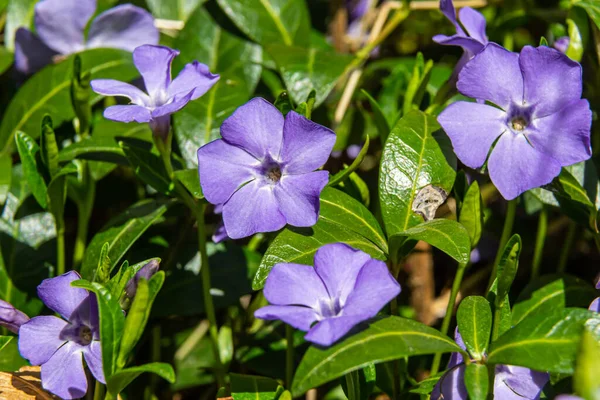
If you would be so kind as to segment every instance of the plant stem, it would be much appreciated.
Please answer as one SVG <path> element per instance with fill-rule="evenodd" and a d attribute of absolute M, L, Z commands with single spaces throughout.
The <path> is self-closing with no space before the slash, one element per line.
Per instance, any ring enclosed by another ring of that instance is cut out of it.
<path fill-rule="evenodd" d="M 56 276 L 59 276 L 65 273 L 65 240 L 64 227 L 63 221 L 56 221 L 57 228 L 56 229 L 56 241 L 57 249 L 56 247 L 57 255 L 57 267 Z"/>
<path fill-rule="evenodd" d="M 442 325 L 440 330 L 443 335 L 447 335 L 449 329 L 450 323 L 452 317 L 457 296 L 468 263 L 461 263 L 458 267 L 453 283 L 445 315 L 443 320 Z M 433 361 L 430 374 L 434 375 L 438 372 L 441 360 L 442 353 L 436 353 Z"/>
<path fill-rule="evenodd" d="M 546 235 L 548 222 L 548 215 L 546 207 L 542 207 L 539 217 L 534 254 L 533 263 L 532 262 L 531 282 L 539 276 L 539 270 L 541 263 Z"/>
<path fill-rule="evenodd" d="M 93 399 L 96 400 L 102 400 L 102 399 L 104 396 L 104 385 L 98 381 L 96 381 L 95 386 Z"/>
<path fill-rule="evenodd" d="M 576 233 L 577 225 L 574 221 L 569 221 L 568 229 L 561 252 L 557 272 L 560 273 L 565 273 L 570 251 L 573 245 L 575 239 Z"/>
<path fill-rule="evenodd" d="M 286 384 L 288 389 L 291 390 L 294 373 L 295 359 L 295 351 L 293 337 L 294 332 L 294 328 L 286 324 Z"/>
<path fill-rule="evenodd" d="M 508 201 L 508 206 L 502 234 L 498 249 L 494 263 L 494 266 L 488 282 L 488 289 L 493 282 L 495 278 L 499 262 L 503 253 L 504 248 L 510 237 L 512 233 L 512 229 L 514 224 L 516 213 L 518 198 Z"/>
<path fill-rule="evenodd" d="M 78 268 L 82 261 L 86 249 L 89 225 L 89 220 L 90 220 L 95 198 L 96 182 L 90 177 L 89 170 L 86 165 L 85 171 L 87 175 L 86 180 L 84 197 L 80 201 L 76 202 L 78 211 L 77 230 L 73 258 L 73 267 L 74 269 Z"/>

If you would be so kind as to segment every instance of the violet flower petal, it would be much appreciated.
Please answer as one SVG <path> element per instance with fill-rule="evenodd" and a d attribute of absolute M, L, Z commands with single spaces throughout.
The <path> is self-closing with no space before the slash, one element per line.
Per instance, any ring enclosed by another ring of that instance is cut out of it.
<path fill-rule="evenodd" d="M 44 303 L 48 307 L 68 320 L 70 319 L 71 315 L 83 301 L 87 299 L 89 292 L 84 289 L 71 286 L 72 282 L 81 279 L 80 275 L 74 271 L 70 271 L 62 275 L 56 277 L 43 280 L 37 289 L 38 296 Z"/>
<path fill-rule="evenodd" d="M 174 97 L 184 95 L 192 91 L 191 101 L 200 97 L 204 94 L 217 83 L 220 77 L 218 74 L 212 74 L 210 71 L 208 66 L 197 61 L 192 61 L 194 62 L 186 64 L 179 74 L 171 83 L 168 88 L 168 97 Z"/>
<path fill-rule="evenodd" d="M 600 297 L 597 297 L 599 298 L 594 299 L 590 305 L 588 309 L 592 311 L 600 313 Z"/>
<path fill-rule="evenodd" d="M 497 365 L 495 370 L 494 391 L 494 397 L 499 399 L 514 400 L 518 400 L 527 399 L 534 400 L 538 399 L 544 386 L 549 381 L 549 374 L 531 370 L 527 368 L 507 365 Z"/>
<path fill-rule="evenodd" d="M 88 36 L 87 48 L 98 48 L 102 47 L 122 49 L 130 52 L 140 46 L 145 44 L 156 45 L 159 41 L 159 33 L 157 29 L 154 25 L 154 20 L 151 14 L 142 8 L 134 6 L 130 4 L 123 4 L 110 9 L 97 16 L 91 23 Z"/>
<path fill-rule="evenodd" d="M 313 267 L 306 265 L 287 263 L 279 263 L 274 266 L 268 275 L 264 289 L 265 298 L 273 305 L 297 305 L 309 307 L 318 311 L 320 308 L 320 301 L 330 299 L 328 292 L 317 272 Z"/>
<path fill-rule="evenodd" d="M 257 173 L 257 169 L 260 165 L 259 161 L 247 152 L 240 148 L 232 145 L 221 139 L 218 139 L 201 147 L 197 152 L 198 160 L 200 181 L 204 195 L 209 202 L 213 204 L 221 204 L 226 202 L 239 187 L 255 178 Z"/>
<path fill-rule="evenodd" d="M 104 384 L 106 383 L 104 374 L 103 369 L 102 358 L 101 345 L 100 341 L 94 340 L 89 345 L 82 348 L 83 354 L 87 365 L 95 378 L 99 381 Z"/>
<path fill-rule="evenodd" d="M 20 326 L 29 321 L 29 317 L 25 314 L 6 301 L 0 300 L 0 327 L 4 327 L 14 333 L 18 333 Z"/>
<path fill-rule="evenodd" d="M 245 185 L 232 195 L 230 199 L 223 205 L 223 219 L 228 235 L 233 239 L 238 239 L 249 236 L 258 232 L 269 232 L 276 231 L 282 228 L 286 225 L 286 220 L 284 216 L 280 211 L 278 202 L 274 195 L 271 185 L 261 182 L 257 179 Z"/>
<path fill-rule="evenodd" d="M 570 44 L 570 38 L 567 36 L 562 36 L 564 37 L 557 38 L 553 44 L 553 47 L 559 51 L 563 53 L 566 53 Z"/>
<path fill-rule="evenodd" d="M 224 241 L 228 239 L 230 239 L 228 235 L 224 225 L 222 219 L 221 220 L 218 224 L 211 238 L 214 243 L 219 243 Z"/>
<path fill-rule="evenodd" d="M 484 16 L 479 12 L 470 7 L 463 7 L 458 13 L 460 22 L 464 27 L 467 31 L 468 35 L 475 40 L 484 45 L 488 43 L 488 40 L 486 34 L 486 21 Z"/>
<path fill-rule="evenodd" d="M 64 399 L 77 399 L 85 396 L 87 389 L 87 380 L 83 365 L 81 349 L 83 347 L 73 342 L 68 342 L 57 350 L 51 358 L 41 366 L 41 378 L 43 388 Z"/>
<path fill-rule="evenodd" d="M 449 45 L 458 46 L 462 48 L 466 51 L 470 53 L 469 58 L 478 53 L 484 48 L 484 44 L 475 39 L 458 34 L 450 36 L 439 34 L 432 37 L 433 41 L 439 44 L 444 45 Z"/>
<path fill-rule="evenodd" d="M 365 319 L 358 316 L 340 316 L 337 317 L 321 320 L 310 329 L 304 338 L 308 341 L 324 347 L 331 346 L 331 345 L 343 337 L 354 327 Z"/>
<path fill-rule="evenodd" d="M 290 111 L 286 116 L 283 131 L 283 142 L 280 154 L 280 159 L 285 166 L 284 173 L 289 173 L 294 174 L 311 172 L 323 165 L 328 159 L 336 140 L 336 136 L 334 132 L 323 126 L 315 123 L 294 111 Z"/>
<path fill-rule="evenodd" d="M 554 159 L 531 146 L 523 134 L 516 135 L 511 132 L 506 132 L 499 139 L 489 158 L 488 165 L 490 178 L 503 197 L 508 200 L 512 200 L 525 191 L 550 183 L 560 173 L 561 165 Z"/>
<path fill-rule="evenodd" d="M 130 84 L 116 80 L 110 79 L 95 79 L 90 82 L 93 91 L 104 96 L 121 96 L 129 98 L 135 105 L 150 105 L 150 99 L 148 95 L 138 88 Z"/>
<path fill-rule="evenodd" d="M 268 305 L 255 311 L 254 316 L 257 318 L 265 320 L 280 320 L 297 329 L 304 331 L 308 331 L 310 328 L 313 322 L 317 320 L 319 316 L 312 308 L 300 306 L 286 306 Z"/>
<path fill-rule="evenodd" d="M 162 105 L 167 102 L 168 98 L 167 90 L 171 80 L 171 65 L 172 61 L 180 52 L 164 46 L 147 45 L 143 45 L 136 48 L 133 52 L 133 60 L 134 64 L 141 74 L 144 81 L 146 90 L 153 102 L 155 106 Z"/>
<path fill-rule="evenodd" d="M 284 125 L 284 118 L 280 111 L 274 106 L 262 98 L 254 98 L 238 108 L 230 117 L 225 120 L 221 126 L 221 136 L 229 143 L 242 148 L 258 159 L 262 159 L 269 155 L 275 160 L 279 154 L 282 145 Z"/>
<path fill-rule="evenodd" d="M 35 9 L 35 22 L 36 32 L 45 44 L 59 53 L 64 54 L 68 54 L 82 50 L 84 47 L 84 30 L 89 20 L 93 15 L 96 9 L 96 0 L 43 0 L 36 4 Z"/>
<path fill-rule="evenodd" d="M 33 74 L 52 62 L 52 58 L 58 53 L 47 46 L 38 36 L 27 29 L 20 27 L 15 34 L 15 52 L 14 56 L 15 64 L 15 68 L 20 72 L 24 74 Z"/>
<path fill-rule="evenodd" d="M 453 352 L 450 357 L 447 368 L 448 369 L 454 368 L 456 366 L 463 363 L 464 359 L 461 353 L 457 352 Z M 458 329 L 456 326 L 455 330 L 454 339 L 458 346 L 462 349 L 466 351 L 466 346 Z"/>
<path fill-rule="evenodd" d="M 465 364 L 461 364 L 446 372 L 440 379 L 434 388 L 430 396 L 432 400 L 437 400 L 441 399 L 446 400 L 467 400 L 468 396 L 465 384 L 464 383 L 464 375 L 466 367 Z"/>
<path fill-rule="evenodd" d="M 320 193 L 327 184 L 329 179 L 329 173 L 326 171 L 317 171 L 299 175 L 283 175 L 279 184 L 275 185 L 273 191 L 279 205 L 279 210 L 285 217 L 288 224 L 298 227 L 309 227 L 315 225 L 318 219 L 320 206 Z"/>
<path fill-rule="evenodd" d="M 33 365 L 40 365 L 46 362 L 67 340 L 60 339 L 61 332 L 67 327 L 68 323 L 60 318 L 53 316 L 37 316 L 21 326 L 19 333 L 19 338 L 18 345 L 20 354 L 25 358 Z"/>
<path fill-rule="evenodd" d="M 523 99 L 526 104 L 535 106 L 534 118 L 539 118 L 557 112 L 568 104 L 581 98 L 582 90 L 582 70 L 579 64 L 557 50 L 546 46 L 536 47 L 526 46 L 521 50 L 519 61 L 524 83 L 524 94 Z"/>
<path fill-rule="evenodd" d="M 171 102 L 169 102 L 161 106 L 155 108 L 152 112 L 152 119 L 158 119 L 161 117 L 167 117 L 183 108 L 190 100 L 195 91 L 191 91 L 185 95 L 175 99 Z"/>
<path fill-rule="evenodd" d="M 451 140 L 455 153 L 462 163 L 471 168 L 479 168 L 484 164 L 490 149 L 495 140 L 506 130 L 506 113 L 494 107 L 483 104 L 459 101 L 448 106 L 438 117 L 438 121 Z"/>
<path fill-rule="evenodd" d="M 458 90 L 463 94 L 472 98 L 489 100 L 506 111 L 511 103 L 521 104 L 523 97 L 523 78 L 519 64 L 519 55 L 511 52 L 494 43 L 489 43 L 484 49 L 462 68 L 457 85 Z"/>
<path fill-rule="evenodd" d="M 112 120 L 123 122 L 132 122 L 134 121 L 139 123 L 148 122 L 152 119 L 151 111 L 142 106 L 134 105 L 117 105 L 115 106 L 111 106 L 105 109 L 103 114 L 105 118 Z"/>

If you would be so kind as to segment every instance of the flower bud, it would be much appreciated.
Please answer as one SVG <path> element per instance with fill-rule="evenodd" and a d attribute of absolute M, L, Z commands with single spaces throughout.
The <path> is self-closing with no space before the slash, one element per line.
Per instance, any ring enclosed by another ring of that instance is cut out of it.
<path fill-rule="evenodd" d="M 0 300 L 0 326 L 4 327 L 14 333 L 18 333 L 20 326 L 28 321 L 29 321 L 29 317 L 25 314 L 7 302 Z"/>
<path fill-rule="evenodd" d="M 130 279 L 125 288 L 125 292 L 121 299 L 121 306 L 125 311 L 129 308 L 131 304 L 131 300 L 134 298 L 137 291 L 138 283 L 141 278 L 148 280 L 159 270 L 159 260 L 152 260 L 146 264 Z"/>

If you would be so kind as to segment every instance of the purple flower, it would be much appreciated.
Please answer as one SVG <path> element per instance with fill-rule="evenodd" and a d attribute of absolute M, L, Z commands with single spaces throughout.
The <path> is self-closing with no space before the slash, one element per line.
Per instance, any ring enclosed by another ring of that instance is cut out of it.
<path fill-rule="evenodd" d="M 221 126 L 221 138 L 205 145 L 198 150 L 199 176 L 204 195 L 211 204 L 222 205 L 223 222 L 228 236 L 234 239 L 242 238 L 258 232 L 276 231 L 288 224 L 298 227 L 309 227 L 316 223 L 319 213 L 319 195 L 328 182 L 328 171 L 313 171 L 327 161 L 336 139 L 332 131 L 307 119 L 294 111 L 290 111 L 285 118 L 274 106 L 261 98 L 255 98 L 237 109 Z"/>
<path fill-rule="evenodd" d="M 555 40 L 553 47 L 562 53 L 566 53 L 570 43 L 570 39 L 568 36 L 564 36 Z"/>
<path fill-rule="evenodd" d="M 14 333 L 18 333 L 20 326 L 29 321 L 29 317 L 25 314 L 6 301 L 0 300 L 0 327 L 3 327 Z"/>
<path fill-rule="evenodd" d="M 341 243 L 323 245 L 315 254 L 314 267 L 289 263 L 275 265 L 268 276 L 264 290 L 264 295 L 271 305 L 261 308 L 255 312 L 255 317 L 267 320 L 281 320 L 295 328 L 308 332 L 305 339 L 318 345 L 329 346 L 344 336 L 356 325 L 373 317 L 390 301 L 400 293 L 400 286 L 389 272 L 385 263 L 372 258 L 367 254 Z"/>
<path fill-rule="evenodd" d="M 82 355 L 96 380 L 105 383 L 102 364 L 101 346 L 99 339 L 99 321 L 97 304 L 95 295 L 81 288 L 72 287 L 70 283 L 81 278 L 76 272 L 71 271 L 63 275 L 43 281 L 38 287 L 38 296 L 50 309 L 61 315 L 64 319 L 53 316 L 37 316 L 22 325 L 19 332 L 19 350 L 22 356 L 30 361 L 31 365 L 41 365 L 41 378 L 43 388 L 64 399 L 71 399 L 83 397 L 87 391 L 87 380 L 82 361 Z"/>
<path fill-rule="evenodd" d="M 495 44 L 491 43 L 462 69 L 457 86 L 460 93 L 473 98 L 486 100 L 493 105 L 461 101 L 451 104 L 438 116 L 438 121 L 451 139 L 456 155 L 467 167 L 478 168 L 484 164 L 491 147 L 495 143 L 487 162 L 490 178 L 505 199 L 513 199 L 528 190 L 550 183 L 560 172 L 562 167 L 586 160 L 591 156 L 590 140 L 591 116 L 588 100 L 581 99 L 582 87 L 581 66 L 557 50 L 542 46 L 536 48 L 525 46 L 519 54 L 510 52 Z"/>
<path fill-rule="evenodd" d="M 215 243 L 219 243 L 226 240 L 230 239 L 225 228 L 222 218 L 218 224 L 212 236 L 212 241 Z M 213 212 L 218 215 L 222 214 L 222 210 L 223 204 L 219 204 L 214 207 L 214 211 Z"/>
<path fill-rule="evenodd" d="M 129 280 L 125 288 L 125 295 L 130 299 L 134 298 L 137 291 L 138 284 L 140 279 L 150 280 L 150 279 L 159 269 L 160 264 L 158 260 L 152 260 L 147 263 L 141 268 L 137 272 L 134 277 Z"/>
<path fill-rule="evenodd" d="M 130 51 L 143 44 L 157 44 L 159 39 L 159 31 L 155 28 L 153 17 L 144 9 L 128 4 L 117 6 L 102 13 L 93 20 L 89 28 L 87 40 L 84 33 L 89 21 L 96 11 L 96 0 L 44 0 L 35 5 L 35 34 L 24 28 L 19 28 L 15 35 L 15 63 L 17 70 L 27 74 L 35 72 L 51 62 L 53 57 L 60 55 L 64 56 L 87 49 L 104 47 L 122 49 Z"/>
<path fill-rule="evenodd" d="M 99 79 L 91 81 L 92 90 L 106 96 L 122 96 L 130 99 L 132 104 L 111 106 L 104 111 L 104 117 L 108 119 L 123 122 L 149 123 L 154 135 L 166 138 L 170 128 L 170 115 L 183 108 L 189 101 L 197 99 L 208 91 L 218 81 L 219 75 L 210 74 L 209 67 L 196 61 L 187 64 L 175 79 L 171 80 L 171 62 L 180 52 L 163 46 L 143 45 L 133 50 L 133 61 L 142 76 L 147 94 L 130 84 L 110 79 Z"/>
<path fill-rule="evenodd" d="M 544 386 L 549 381 L 549 375 L 545 373 L 534 371 L 527 368 L 507 365 L 497 365 L 495 368 L 495 375 L 493 393 L 495 399 L 510 400 L 521 400 L 525 399 L 534 400 L 538 399 Z M 448 372 L 441 377 L 431 394 L 431 399 L 434 400 L 442 399 L 447 400 L 467 400 L 468 396 L 464 380 L 464 376 L 466 368 L 463 357 L 460 353 L 453 353 L 448 364 Z M 455 341 L 463 350 L 467 350 L 458 329 L 455 330 Z"/>
<path fill-rule="evenodd" d="M 590 305 L 589 308 L 589 310 L 600 313 L 600 297 L 599 297 L 595 299 L 594 299 Z M 598 279 L 598 280 L 595 287 L 596 289 L 600 289 L 600 279 Z"/>
<path fill-rule="evenodd" d="M 455 76 L 459 72 L 466 63 L 482 50 L 488 42 L 486 34 L 486 21 L 482 14 L 475 10 L 469 7 L 465 7 L 460 10 L 457 18 L 455 9 L 452 0 L 440 0 L 440 9 L 447 18 L 456 27 L 456 34 L 451 36 L 441 35 L 434 36 L 433 40 L 438 43 L 443 45 L 460 46 L 464 51 L 463 55 L 458 62 L 455 68 Z"/>

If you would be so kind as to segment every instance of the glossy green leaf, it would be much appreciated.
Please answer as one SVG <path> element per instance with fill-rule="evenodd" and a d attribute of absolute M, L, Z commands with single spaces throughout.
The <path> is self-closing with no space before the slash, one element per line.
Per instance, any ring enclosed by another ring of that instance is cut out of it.
<path fill-rule="evenodd" d="M 276 398 L 276 394 L 278 390 L 279 385 L 277 381 L 273 379 L 264 377 L 236 374 L 231 372 L 230 376 L 231 380 L 231 395 L 234 400 L 271 400 Z"/>
<path fill-rule="evenodd" d="M 126 165 L 127 162 L 123 151 L 114 137 L 107 137 L 95 136 L 87 138 L 75 143 L 71 144 L 60 151 L 59 156 L 59 161 L 62 162 L 70 161 L 74 159 L 96 160 L 100 161 L 116 163 Z"/>
<path fill-rule="evenodd" d="M 37 136 L 42 118 L 45 114 L 51 114 L 55 126 L 59 126 L 64 122 L 73 118 L 74 114 L 70 98 L 70 89 L 72 73 L 72 56 L 58 64 L 48 66 L 28 80 L 24 84 L 13 98 L 6 111 L 0 125 L 0 147 L 3 152 L 8 152 L 12 143 L 13 136 L 20 130 Z M 131 53 L 122 50 L 110 49 L 93 49 L 79 53 L 83 64 L 82 73 L 90 73 L 93 79 L 103 78 L 128 81 L 138 76 L 138 72 L 133 65 Z M 92 104 L 97 102 L 102 96 L 94 96 L 90 99 Z"/>
<path fill-rule="evenodd" d="M 40 206 L 45 209 L 47 208 L 47 186 L 40 171 L 41 158 L 39 153 L 40 149 L 34 139 L 25 133 L 18 131 L 16 134 L 15 139 L 23 167 L 23 171 L 28 184 L 33 195 Z"/>
<path fill-rule="evenodd" d="M 352 60 L 350 56 L 313 48 L 293 47 L 277 44 L 268 44 L 266 50 L 273 59 L 290 95 L 291 99 L 296 103 L 302 103 L 314 89 L 316 93 L 315 107 L 319 106 L 327 97 Z"/>
<path fill-rule="evenodd" d="M 470 399 L 475 400 L 485 400 L 487 397 L 489 386 L 489 379 L 487 366 L 483 364 L 472 363 L 468 365 L 467 364 L 464 376 L 464 382 Z"/>
<path fill-rule="evenodd" d="M 48 171 L 51 178 L 57 174 L 59 169 L 58 160 L 58 147 L 52 124 L 52 120 L 49 115 L 45 115 L 42 121 L 42 133 L 40 137 L 40 152 L 43 163 Z"/>
<path fill-rule="evenodd" d="M 32 26 L 34 11 L 34 7 L 38 0 L 10 0 L 7 7 L 6 22 L 4 33 L 5 36 L 4 41 L 6 48 L 13 52 L 15 48 L 15 36 L 16 30 L 20 27 L 31 28 Z"/>
<path fill-rule="evenodd" d="M 319 219 L 316 225 L 310 228 L 299 228 L 289 227 L 280 232 L 266 251 L 252 285 L 254 290 L 262 289 L 269 273 L 273 266 L 278 263 L 295 263 L 312 265 L 315 252 L 325 244 L 341 242 L 364 251 L 376 258 L 386 260 L 387 244 L 384 235 L 374 216 L 362 204 L 340 191 L 332 188 L 325 188 L 321 194 L 321 205 Z"/>
<path fill-rule="evenodd" d="M 399 317 L 391 316 L 370 323 L 369 327 L 359 333 L 352 335 L 328 348 L 320 348 L 311 346 L 305 354 L 296 371 L 292 387 L 293 396 L 299 396 L 308 390 L 340 377 L 349 372 L 360 368 L 372 363 L 378 363 L 416 355 L 429 354 L 441 352 L 463 352 L 451 339 L 432 328 L 415 321 Z"/>
<path fill-rule="evenodd" d="M 220 137 L 220 125 L 238 107 L 248 101 L 253 93 L 261 75 L 262 51 L 260 47 L 252 43 L 245 41 L 221 28 L 203 7 L 198 7 L 191 16 L 173 45 L 181 51 L 181 55 L 174 60 L 175 70 L 182 68 L 185 63 L 197 60 L 209 66 L 211 72 L 220 74 L 220 79 L 216 85 L 200 98 L 188 104 L 185 108 L 174 115 L 174 125 L 175 137 L 188 168 L 197 167 L 197 151 L 199 147 Z"/>
<path fill-rule="evenodd" d="M 204 197 L 200 184 L 198 170 L 197 168 L 190 168 L 192 169 L 181 170 L 175 171 L 175 178 L 197 199 L 203 199 Z"/>
<path fill-rule="evenodd" d="M 186 21 L 194 10 L 207 1 L 205 0 L 184 0 L 175 2 L 171 0 L 145 0 L 154 17 L 164 19 L 171 20 Z"/>
<path fill-rule="evenodd" d="M 144 232 L 161 218 L 171 203 L 152 200 L 144 200 L 132 206 L 122 214 L 108 223 L 100 232 L 95 235 L 89 244 L 85 253 L 81 268 L 81 274 L 84 279 L 93 280 L 96 270 L 97 264 L 102 247 L 105 243 L 109 243 L 109 258 L 111 262 L 111 270 L 116 266 L 119 261 L 127 251 Z"/>
<path fill-rule="evenodd" d="M 11 169 L 12 165 L 12 157 L 8 154 L 0 155 L 0 206 L 4 204 L 6 200 L 7 195 L 10 189 L 12 177 Z"/>
<path fill-rule="evenodd" d="M 174 183 L 170 178 L 161 157 L 144 149 L 133 146 L 126 143 L 120 142 L 119 144 L 125 154 L 128 161 L 138 177 L 144 182 L 160 193 L 169 194 L 174 190 Z"/>
<path fill-rule="evenodd" d="M 571 0 L 571 4 L 574 6 L 583 8 L 588 14 L 590 18 L 596 25 L 600 30 L 600 4 L 595 0 Z"/>
<path fill-rule="evenodd" d="M 171 383 L 175 383 L 175 373 L 172 366 L 166 363 L 154 362 L 120 370 L 113 375 L 107 378 L 107 383 L 108 391 L 113 394 L 114 397 L 129 385 L 134 380 L 143 373 L 152 373 L 161 377 Z"/>
<path fill-rule="evenodd" d="M 388 236 L 403 232 L 423 222 L 423 218 L 412 211 L 413 202 L 419 190 L 428 185 L 433 185 L 449 193 L 453 185 L 456 174 L 456 159 L 451 150 L 449 139 L 439 130 L 439 126 L 435 118 L 418 111 L 412 111 L 404 116 L 393 128 L 383 150 L 379 177 L 379 194 L 383 220 Z"/>
<path fill-rule="evenodd" d="M 410 388 L 409 392 L 419 394 L 425 395 L 429 395 L 433 390 L 435 386 L 441 377 L 443 373 L 439 373 L 429 377 L 417 383 L 417 385 Z"/>
<path fill-rule="evenodd" d="M 565 21 L 567 22 L 569 37 L 569 45 L 565 54 L 570 58 L 575 61 L 580 62 L 584 51 L 584 47 L 582 41 L 582 35 L 580 30 L 576 22 L 572 19 L 569 18 Z M 587 24 L 584 28 L 588 28 Z"/>
<path fill-rule="evenodd" d="M 482 233 L 483 225 L 483 202 L 480 191 L 478 182 L 474 181 L 468 188 L 462 201 L 458 220 L 466 229 L 469 234 L 471 241 L 471 247 L 475 248 L 479 242 Z"/>
<path fill-rule="evenodd" d="M 363 89 L 361 89 L 362 94 L 366 97 L 371 107 L 371 110 L 373 114 L 373 120 L 376 127 L 379 133 L 381 140 L 382 145 L 384 145 L 390 132 L 390 128 L 388 123 L 382 111 L 381 107 L 373 97 L 367 92 Z"/>
<path fill-rule="evenodd" d="M 279 43 L 289 46 L 293 44 L 308 45 L 310 37 L 310 22 L 307 8 L 304 0 L 216 0 L 223 10 L 232 20 L 238 28 L 259 44 L 264 45 Z"/>
<path fill-rule="evenodd" d="M 600 357 L 597 356 L 600 354 L 600 342 L 588 329 L 584 329 L 581 339 L 577 356 L 575 373 L 573 378 L 575 391 L 585 399 L 590 399 L 597 400 L 600 395 L 600 382 L 597 380 L 600 373 Z"/>
<path fill-rule="evenodd" d="M 314 108 L 316 100 L 316 91 L 312 90 L 309 94 L 305 102 L 299 104 L 295 111 L 299 113 L 299 114 L 304 115 L 307 119 L 311 119 L 312 117 L 312 112 Z"/>
<path fill-rule="evenodd" d="M 566 307 L 582 307 L 587 308 L 590 303 L 597 295 L 597 293 L 589 282 L 579 278 L 569 275 L 558 275 L 554 274 L 543 276 L 530 283 L 521 293 L 514 304 L 512 314 L 512 324 L 515 325 L 532 315 L 545 315 L 554 311 L 562 309 Z"/>
<path fill-rule="evenodd" d="M 492 345 L 488 357 L 488 362 L 496 364 L 505 364 L 521 366 L 538 370 L 558 373 L 573 374 L 578 345 L 585 325 L 592 324 L 600 325 L 600 318 L 597 313 L 582 309 L 560 309 L 546 313 L 532 315 L 522 321 L 496 340 Z"/>
<path fill-rule="evenodd" d="M 492 324 L 492 313 L 489 302 L 484 297 L 478 296 L 470 296 L 462 300 L 457 311 L 457 318 L 458 328 L 465 344 L 469 352 L 474 359 L 480 360 L 484 357 L 487 350 L 491 332 Z"/>
<path fill-rule="evenodd" d="M 369 136 L 367 136 L 364 144 L 359 153 L 350 166 L 347 167 L 330 178 L 329 186 L 333 186 L 343 181 L 348 178 L 353 172 L 357 170 L 364 159 L 368 151 L 370 142 Z"/>
<path fill-rule="evenodd" d="M 72 163 L 64 166 L 61 170 L 57 172 L 53 179 L 49 182 L 47 190 L 47 198 L 48 210 L 55 218 L 57 229 L 63 229 L 62 225 L 64 222 L 64 210 L 66 198 L 66 177 L 77 173 L 77 167 Z"/>
<path fill-rule="evenodd" d="M 516 276 L 522 245 L 521 239 L 519 235 L 515 234 L 508 241 L 504 249 L 498 265 L 497 275 L 496 278 L 498 282 L 496 297 L 496 306 L 506 296 L 507 296 L 511 286 Z"/>

